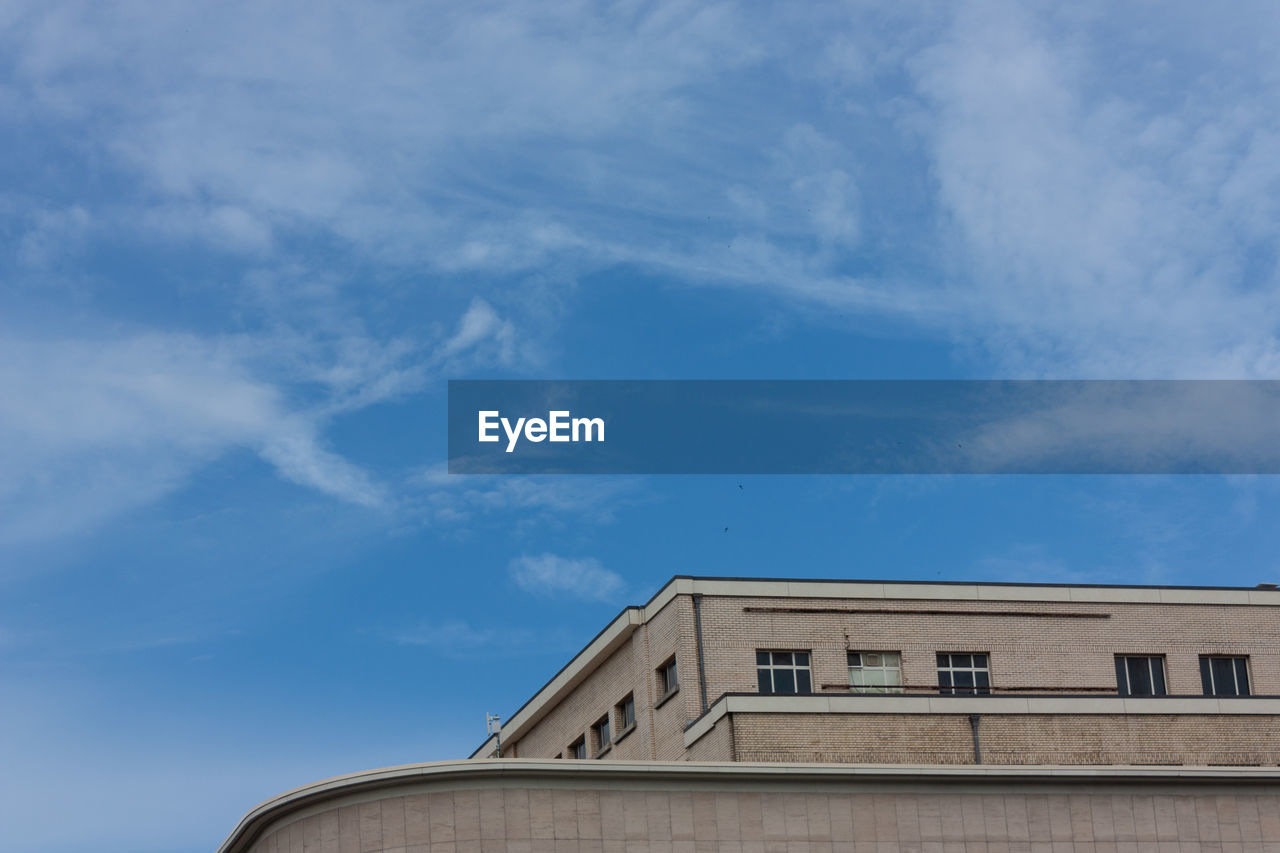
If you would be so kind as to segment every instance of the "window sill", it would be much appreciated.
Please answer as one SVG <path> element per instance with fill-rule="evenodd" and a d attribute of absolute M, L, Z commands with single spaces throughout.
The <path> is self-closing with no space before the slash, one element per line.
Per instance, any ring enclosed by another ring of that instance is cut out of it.
<path fill-rule="evenodd" d="M 619 743 L 627 736 L 637 728 L 634 722 L 632 724 L 621 730 L 613 740 L 611 745 Z"/>
<path fill-rule="evenodd" d="M 680 688 L 678 686 L 671 690 L 670 690 L 657 700 L 654 706 L 655 710 L 664 704 L 679 692 Z"/>
<path fill-rule="evenodd" d="M 600 759 L 607 755 L 612 749 L 614 742 L 611 742 L 597 751 L 593 757 L 595 759 Z"/>

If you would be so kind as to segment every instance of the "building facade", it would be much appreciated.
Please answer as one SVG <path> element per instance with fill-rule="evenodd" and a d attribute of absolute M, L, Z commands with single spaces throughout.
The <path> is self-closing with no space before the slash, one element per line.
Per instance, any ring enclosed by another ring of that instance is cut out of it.
<path fill-rule="evenodd" d="M 219 853 L 641 853 L 887 853 L 891 851 L 1280 851 L 1280 591 L 1275 588 L 1200 588 L 763 580 L 675 577 L 644 605 L 625 609 L 467 760 L 391 768 L 315 783 L 253 808 L 223 844 Z"/>
<path fill-rule="evenodd" d="M 502 727 L 502 757 L 620 760 L 1040 765 L 1276 766 L 1280 759 L 1280 591 L 1273 588 L 1195 588 L 758 580 L 675 577 L 643 607 L 627 608 Z M 490 739 L 474 755 L 494 756 L 497 739 Z"/>

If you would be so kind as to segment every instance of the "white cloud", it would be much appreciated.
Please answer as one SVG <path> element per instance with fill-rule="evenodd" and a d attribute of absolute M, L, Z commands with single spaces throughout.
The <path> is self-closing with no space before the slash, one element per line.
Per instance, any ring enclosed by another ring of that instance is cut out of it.
<path fill-rule="evenodd" d="M 410 345 L 396 339 L 382 344 L 354 331 L 331 340 L 287 332 L 257 336 L 208 336 L 149 333 L 70 339 L 35 339 L 11 333 L 0 335 L 0 394 L 8 403 L 0 408 L 0 542 L 37 540 L 88 529 L 117 514 L 143 506 L 182 486 L 202 467 L 231 450 L 255 452 L 283 478 L 347 502 L 371 508 L 392 508 L 399 496 L 328 445 L 323 433 L 330 417 L 419 389 L 443 368 L 466 356 L 472 365 L 501 361 L 516 341 L 514 326 L 483 302 L 475 302 L 459 323 L 458 331 L 434 345 Z M 306 396 L 315 401 L 304 406 L 292 399 Z"/>
<path fill-rule="evenodd" d="M 513 560 L 510 565 L 511 577 L 520 588 L 536 594 L 554 596 L 565 595 L 588 600 L 613 601 L 625 590 L 625 583 L 619 575 L 604 568 L 600 561 L 594 558 L 575 559 L 560 557 L 549 553 L 534 556 L 524 555 Z"/>

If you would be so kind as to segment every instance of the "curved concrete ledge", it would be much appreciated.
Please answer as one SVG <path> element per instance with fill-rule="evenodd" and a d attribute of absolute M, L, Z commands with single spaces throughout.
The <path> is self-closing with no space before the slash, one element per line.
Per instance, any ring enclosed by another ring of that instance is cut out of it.
<path fill-rule="evenodd" d="M 962 765 L 856 765 L 777 763 L 587 762 L 526 759 L 470 760 L 402 765 L 340 776 L 306 785 L 273 797 L 250 810 L 223 843 L 217 853 L 248 853 L 264 832 L 292 819 L 385 797 L 432 792 L 503 788 L 720 792 L 829 792 L 879 794 L 902 791 L 962 794 L 1004 789 L 1016 793 L 1032 788 L 1043 794 L 1079 791 L 1167 792 L 1173 787 L 1200 787 L 1223 795 L 1234 789 L 1265 787 L 1269 795 L 1280 792 L 1280 767 L 1026 766 Z"/>

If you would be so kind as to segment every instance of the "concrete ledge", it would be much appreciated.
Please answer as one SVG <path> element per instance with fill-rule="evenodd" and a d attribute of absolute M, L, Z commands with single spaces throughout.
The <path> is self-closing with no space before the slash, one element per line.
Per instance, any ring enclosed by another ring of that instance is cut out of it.
<path fill-rule="evenodd" d="M 727 714 L 789 713 L 794 714 L 955 714 L 1141 715 L 1247 715 L 1280 716 L 1280 697 L 1251 698 L 1200 696 L 1145 697 L 1095 696 L 967 696 L 831 694 L 791 695 L 731 695 L 720 698 L 684 731 L 684 743 L 687 748 L 703 737 Z"/>

